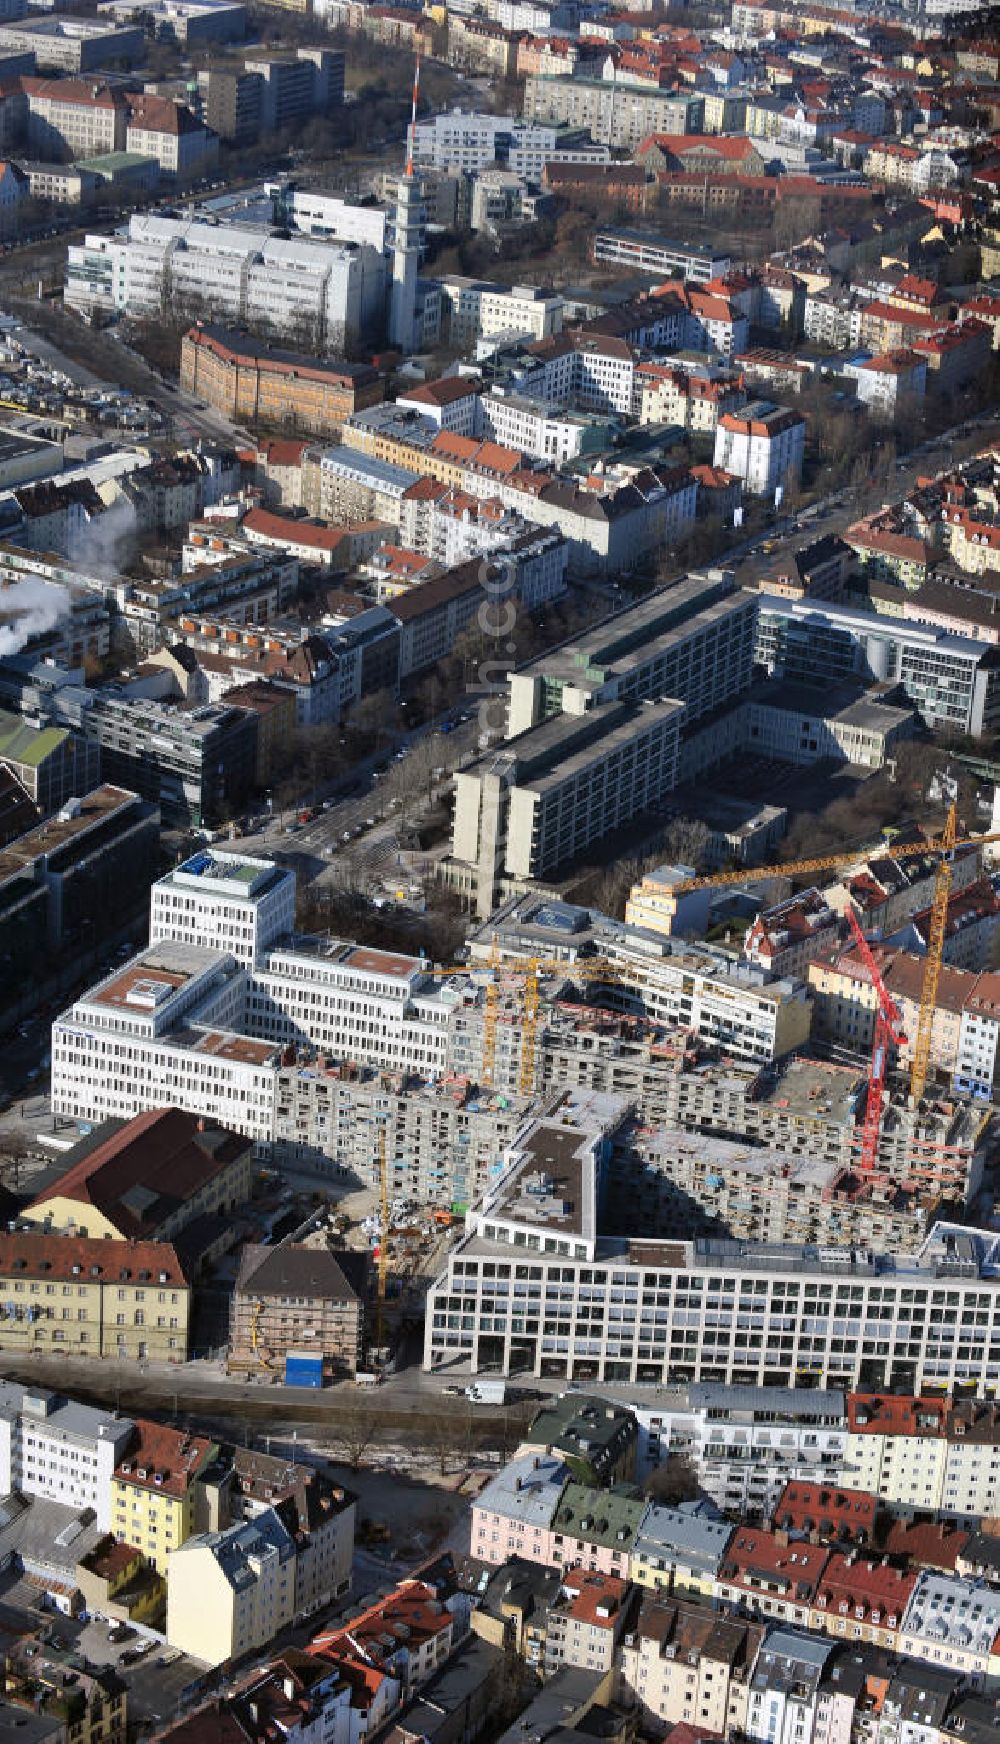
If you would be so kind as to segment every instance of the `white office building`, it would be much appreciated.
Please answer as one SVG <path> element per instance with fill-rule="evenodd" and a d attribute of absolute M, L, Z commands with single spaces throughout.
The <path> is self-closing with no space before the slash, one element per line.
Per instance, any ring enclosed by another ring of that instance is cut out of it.
<path fill-rule="evenodd" d="M 927 625 L 881 615 L 850 605 L 810 599 L 794 600 L 760 594 L 754 660 L 768 675 L 820 688 L 860 679 L 865 684 L 900 685 L 928 728 L 952 734 L 980 735 L 1000 727 L 1000 652 L 990 644 Z"/>
<path fill-rule="evenodd" d="M 1000 1389 L 1000 1237 L 984 1230 L 937 1224 L 915 1255 L 710 1238 L 682 1241 L 603 1236 L 599 1227 L 602 1164 L 580 1150 L 580 1136 L 563 1120 L 558 1128 L 539 1120 L 522 1140 L 504 1172 L 467 1215 L 465 1236 L 452 1250 L 426 1301 L 424 1367 L 437 1374 L 489 1372 L 592 1383 L 672 1385 L 705 1382 L 784 1388 L 812 1383 L 821 1388 L 895 1387 L 914 1392 L 974 1386 L 988 1394 Z"/>
<path fill-rule="evenodd" d="M 89 236 L 69 249 L 65 302 L 84 313 L 102 309 L 153 320 L 168 311 L 174 316 L 204 317 L 257 332 L 274 333 L 290 346 L 338 354 L 379 330 L 384 316 L 387 267 L 383 252 L 366 243 L 283 237 L 253 228 L 145 213 L 132 215 L 127 232 Z"/>
<path fill-rule="evenodd" d="M 265 950 L 294 929 L 295 874 L 269 863 L 214 849 L 200 851 L 151 887 L 150 943 L 168 939 L 207 950 L 230 953 L 239 962 L 251 968 Z"/>
<path fill-rule="evenodd" d="M 205 851 L 155 885 L 151 894 L 152 940 L 137 956 L 99 981 L 54 1021 L 52 1032 L 52 1103 L 54 1111 L 76 1120 L 97 1121 L 171 1104 L 214 1119 L 267 1145 L 276 1135 L 279 1076 L 289 1046 L 431 1079 L 449 1068 L 452 1019 L 465 1004 L 477 1009 L 480 993 L 467 978 L 432 977 L 421 959 L 331 940 L 292 938 L 290 927 L 295 885 L 290 875 L 255 861 Z M 215 928 L 213 944 L 199 943 Z"/>

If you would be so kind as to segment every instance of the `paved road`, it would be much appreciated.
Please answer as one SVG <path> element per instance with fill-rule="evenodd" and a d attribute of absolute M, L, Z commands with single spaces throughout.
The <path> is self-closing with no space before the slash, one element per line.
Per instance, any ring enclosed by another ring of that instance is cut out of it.
<path fill-rule="evenodd" d="M 853 489 L 843 489 L 815 504 L 815 512 L 803 513 L 783 524 L 781 533 L 766 532 L 724 554 L 716 561 L 736 564 L 741 583 L 750 584 L 773 572 L 782 558 L 791 556 L 806 544 L 819 537 L 841 533 L 863 515 Z M 1000 416 L 994 413 L 984 413 L 916 449 L 897 463 L 894 477 L 887 490 L 887 500 L 896 501 L 914 488 L 918 477 L 946 470 L 954 463 L 956 445 L 966 436 L 977 438 L 981 446 L 1000 437 Z M 774 543 L 774 549 L 766 555 L 759 549 L 765 540 Z"/>
<path fill-rule="evenodd" d="M 348 870 L 355 881 L 392 879 L 405 871 L 399 860 L 403 805 L 392 788 L 405 783 L 407 758 L 426 740 L 431 740 L 434 762 L 423 756 L 414 778 L 426 798 L 443 796 L 449 789 L 451 772 L 477 755 L 481 728 L 474 696 L 464 703 L 462 713 L 471 716 L 446 733 L 435 722 L 395 738 L 375 758 L 370 757 L 334 784 L 321 785 L 316 796 L 323 806 L 308 824 L 296 825 L 291 811 L 272 815 L 266 823 L 241 837 L 241 845 L 252 854 L 281 849 L 315 859 L 318 874 L 326 861 L 334 877 Z M 383 763 L 390 759 L 384 772 L 373 767 L 375 762 Z M 345 786 L 357 791 L 338 797 Z"/>

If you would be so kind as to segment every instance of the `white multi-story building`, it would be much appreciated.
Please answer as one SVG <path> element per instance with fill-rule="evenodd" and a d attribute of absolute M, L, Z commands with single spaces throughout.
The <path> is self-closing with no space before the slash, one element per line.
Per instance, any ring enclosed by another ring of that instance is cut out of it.
<path fill-rule="evenodd" d="M 985 1231 L 938 1224 L 913 1256 L 710 1239 L 675 1241 L 600 1236 L 597 1221 L 601 1170 L 571 1144 L 575 1133 L 554 1144 L 541 1121 L 522 1142 L 504 1173 L 467 1217 L 466 1231 L 427 1297 L 424 1366 L 439 1374 L 457 1369 L 567 1378 L 576 1382 L 668 1385 L 698 1381 L 786 1388 L 805 1376 L 834 1388 L 893 1384 L 915 1391 L 972 1386 L 994 1391 L 1000 1384 L 1000 1239 Z M 510 1293 L 516 1275 L 524 1290 Z"/>
<path fill-rule="evenodd" d="M 538 341 L 560 332 L 562 324 L 563 299 L 558 293 L 531 286 L 510 286 L 448 274 L 439 280 L 443 317 L 449 342 L 454 347 L 469 348 L 478 340 L 499 333 L 516 333 Z"/>
<path fill-rule="evenodd" d="M 133 1421 L 61 1397 L 50 1392 L 6 1381 L 0 1384 L 0 1490 L 6 1496 L 13 1492 L 55 1502 L 75 1510 L 92 1509 L 101 1530 L 110 1530 L 113 1470 L 132 1437 Z"/>
<path fill-rule="evenodd" d="M 412 133 L 415 166 L 453 173 L 473 174 L 499 163 L 524 180 L 540 182 L 546 162 L 607 162 L 610 154 L 607 147 L 593 144 L 585 130 L 572 130 L 558 124 L 533 123 L 480 112 L 464 113 L 457 109 L 418 121 Z"/>
<path fill-rule="evenodd" d="M 894 414 L 900 401 L 908 397 L 915 401 L 923 398 L 926 387 L 927 367 L 925 359 L 908 350 L 897 351 L 873 356 L 859 366 L 855 372 L 857 398 L 877 414 L 889 416 Z"/>
<path fill-rule="evenodd" d="M 797 601 L 763 593 L 759 596 L 755 662 L 770 675 L 822 688 L 846 679 L 900 686 L 927 726 L 951 734 L 991 732 L 1000 721 L 1000 671 L 993 646 L 969 636 L 955 635 L 935 626 L 889 617 L 846 604 L 809 598 Z"/>
<path fill-rule="evenodd" d="M 755 494 L 773 495 L 778 487 L 797 482 L 800 477 L 805 445 L 805 421 L 800 414 L 765 401 L 758 401 L 745 406 L 741 411 L 724 414 L 719 420 L 715 435 L 714 465 L 741 478 L 748 490 Z"/>
<path fill-rule="evenodd" d="M 133 1115 L 153 1107 L 175 1105 L 216 1119 L 222 1124 L 263 1142 L 272 1130 L 275 1076 L 282 1058 L 277 1043 L 249 1038 L 239 1030 L 246 999 L 246 975 L 231 955 L 164 940 L 148 947 L 85 993 L 52 1024 L 52 1107 L 71 1119 L 91 1122 Z"/>
<path fill-rule="evenodd" d="M 66 302 L 84 312 L 101 308 L 154 319 L 169 309 L 173 315 L 204 312 L 213 319 L 261 332 L 273 332 L 290 344 L 305 345 L 322 352 L 342 352 L 378 328 L 383 318 L 387 267 L 383 253 L 367 244 L 275 236 L 249 228 L 153 214 L 133 214 L 126 233 L 90 236 L 69 251 Z"/>
<path fill-rule="evenodd" d="M 504 389 L 494 388 L 484 395 L 482 401 L 482 415 L 487 434 L 503 445 L 556 465 L 575 459 L 589 448 L 602 448 L 612 433 L 607 425 L 601 425 L 593 416 L 567 408 L 558 408 L 546 402 L 506 393 Z"/>
<path fill-rule="evenodd" d="M 638 1422 L 637 1473 L 642 1479 L 672 1456 L 683 1455 L 694 1467 L 700 1488 L 720 1509 L 734 1517 L 769 1517 L 786 1483 L 793 1480 L 842 1481 L 849 1434 L 844 1393 L 805 1388 L 763 1393 L 756 1387 L 694 1384 L 681 1391 L 648 1399 L 640 1394 L 629 1400 Z"/>
<path fill-rule="evenodd" d="M 381 252 L 387 247 L 391 226 L 390 214 L 385 206 L 350 202 L 341 196 L 319 192 L 312 189 L 295 189 L 284 197 L 283 206 L 294 228 L 306 236 L 368 246 Z"/>
<path fill-rule="evenodd" d="M 903 1617 L 899 1637 L 900 1654 L 960 1672 L 977 1684 L 1000 1677 L 1000 1593 L 983 1582 L 971 1582 L 926 1569 L 919 1577 Z"/>
<path fill-rule="evenodd" d="M 251 968 L 265 950 L 294 929 L 295 874 L 269 863 L 209 848 L 199 852 L 154 884 L 151 891 L 150 944 L 168 939 L 203 949 L 230 953 L 241 963 Z"/>
<path fill-rule="evenodd" d="M 52 1106 L 77 1121 L 129 1116 L 152 1107 L 172 1104 L 209 1116 L 268 1145 L 275 1135 L 278 1082 L 286 1047 L 303 1046 L 347 1060 L 433 1078 L 448 1069 L 452 1016 L 465 1000 L 477 1007 L 479 992 L 469 983 L 433 979 L 420 959 L 328 940 L 277 942 L 286 935 L 291 888 L 284 873 L 269 876 L 260 862 L 213 856 L 200 872 L 200 854 L 152 889 L 153 943 L 95 985 L 54 1021 L 52 1035 Z M 215 925 L 216 943 L 209 947 L 192 942 Z"/>

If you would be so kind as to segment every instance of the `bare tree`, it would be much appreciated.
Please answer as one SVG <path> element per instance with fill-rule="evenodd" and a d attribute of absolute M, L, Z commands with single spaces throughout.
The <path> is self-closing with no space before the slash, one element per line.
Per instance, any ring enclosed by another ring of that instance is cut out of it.
<path fill-rule="evenodd" d="M 669 1505 L 696 1499 L 699 1493 L 699 1488 L 696 1470 L 692 1461 L 686 1454 L 672 1454 L 649 1475 L 643 1487 L 645 1494 L 655 1501 Z"/>
<path fill-rule="evenodd" d="M 681 816 L 673 819 L 668 825 L 662 836 L 662 849 L 669 861 L 691 866 L 696 870 L 703 869 L 711 833 L 706 824 L 700 819 Z"/>
<path fill-rule="evenodd" d="M 363 1466 L 365 1456 L 372 1444 L 377 1441 L 380 1429 L 380 1420 L 373 1411 L 361 1408 L 355 1408 L 337 1416 L 333 1425 L 333 1436 L 336 1446 L 343 1451 L 345 1460 L 353 1470 Z"/>

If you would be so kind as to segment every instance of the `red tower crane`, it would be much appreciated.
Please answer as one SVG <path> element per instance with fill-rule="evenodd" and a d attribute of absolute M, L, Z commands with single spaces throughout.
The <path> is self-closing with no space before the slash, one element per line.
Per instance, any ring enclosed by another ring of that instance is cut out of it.
<path fill-rule="evenodd" d="M 878 1002 L 875 1019 L 873 1048 L 862 1133 L 860 1168 L 863 1174 L 873 1174 L 877 1169 L 883 1093 L 890 1047 L 906 1043 L 900 1013 L 883 980 L 874 955 L 852 908 L 848 907 L 847 916 L 857 949 L 869 972 Z"/>

